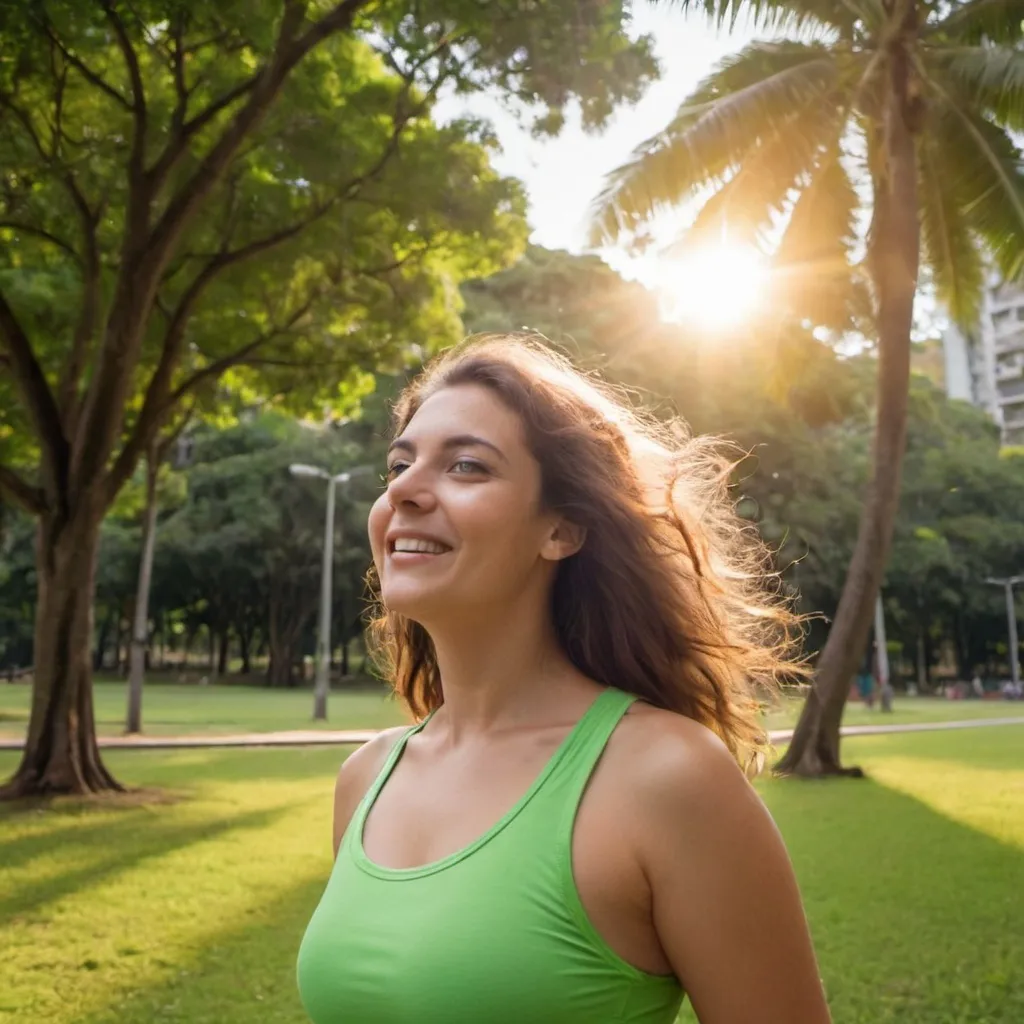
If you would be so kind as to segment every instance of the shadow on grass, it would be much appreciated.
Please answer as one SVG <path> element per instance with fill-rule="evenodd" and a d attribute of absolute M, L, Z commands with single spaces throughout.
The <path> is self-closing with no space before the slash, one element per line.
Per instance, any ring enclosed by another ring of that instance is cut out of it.
<path fill-rule="evenodd" d="M 57 875 L 26 884 L 0 898 L 0 919 L 19 914 L 30 913 L 79 890 L 99 883 L 121 872 L 132 869 L 145 860 L 240 829 L 268 827 L 289 811 L 287 807 L 263 809 L 221 819 L 188 824 L 162 823 L 149 814 L 132 815 L 105 823 L 106 827 L 91 830 L 83 843 L 77 833 L 73 840 L 76 854 L 94 854 L 86 865 L 73 865 Z M 29 861 L 35 853 L 41 854 L 53 849 L 53 832 L 46 832 L 16 841 L 16 851 L 23 863 Z M 0 848 L 6 866 L 7 843 Z"/>
<path fill-rule="evenodd" d="M 784 835 L 798 874 L 836 1024 L 964 1024 L 968 1021 L 1007 1024 L 1024 1020 L 1024 963 L 1020 956 L 1020 922 L 1024 920 L 1024 852 L 938 813 L 923 802 L 867 779 L 805 784 L 795 780 L 771 782 L 763 793 Z M 951 784 L 955 779 L 955 766 L 950 766 Z"/>
<path fill-rule="evenodd" d="M 13 869 L 57 848 L 91 846 L 96 842 L 106 846 L 113 824 L 106 816 L 86 825 L 79 822 L 80 815 L 75 815 L 68 824 L 53 823 L 52 827 L 45 827 L 50 822 L 44 822 L 44 828 L 35 828 L 13 839 L 0 839 L 0 864 L 5 869 Z"/>
<path fill-rule="evenodd" d="M 205 944 L 190 951 L 187 959 L 175 962 L 173 978 L 128 992 L 113 994 L 109 1006 L 75 1022 L 79 1024 L 160 1024 L 201 1021 L 219 1024 L 249 1024 L 254 1021 L 296 1024 L 307 1022 L 297 991 L 295 973 L 296 959 L 300 940 L 327 881 L 326 875 L 297 884 L 241 922 L 236 922 L 208 936 Z"/>

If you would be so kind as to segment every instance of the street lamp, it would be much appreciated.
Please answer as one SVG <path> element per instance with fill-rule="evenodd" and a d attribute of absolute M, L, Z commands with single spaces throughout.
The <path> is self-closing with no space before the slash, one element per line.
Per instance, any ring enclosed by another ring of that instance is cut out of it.
<path fill-rule="evenodd" d="M 1020 670 L 1015 606 L 1013 588 L 1015 584 L 1024 583 L 1024 574 L 1006 578 L 987 578 L 986 582 L 993 585 L 1003 586 L 1005 591 L 1009 639 L 1011 678 L 1015 692 L 1019 692 L 1020 680 Z"/>
<path fill-rule="evenodd" d="M 331 606 L 332 602 L 332 575 L 336 485 L 347 483 L 353 475 L 371 470 L 368 466 L 333 475 L 319 467 L 303 464 L 292 464 L 289 468 L 293 476 L 326 479 L 328 483 L 323 552 L 319 624 L 315 663 L 314 720 L 326 720 L 329 687 Z"/>

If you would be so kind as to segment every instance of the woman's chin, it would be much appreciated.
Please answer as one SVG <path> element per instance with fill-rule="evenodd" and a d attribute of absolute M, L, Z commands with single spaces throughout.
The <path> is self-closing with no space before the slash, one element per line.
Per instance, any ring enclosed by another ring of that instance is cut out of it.
<path fill-rule="evenodd" d="M 421 586 L 409 586 L 400 584 L 382 587 L 381 596 L 389 613 L 394 613 L 421 624 L 430 619 L 430 611 L 444 605 L 444 599 L 437 588 L 428 588 Z"/>

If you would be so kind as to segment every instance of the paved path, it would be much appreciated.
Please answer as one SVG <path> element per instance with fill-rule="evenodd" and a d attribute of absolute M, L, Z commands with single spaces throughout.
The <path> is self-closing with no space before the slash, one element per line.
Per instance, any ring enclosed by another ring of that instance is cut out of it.
<path fill-rule="evenodd" d="M 158 749 L 260 747 L 295 747 L 349 745 L 359 745 L 370 740 L 377 735 L 377 730 L 307 730 L 223 735 L 145 736 L 109 736 L 98 739 L 100 747 L 106 749 Z M 983 718 L 958 721 L 906 724 L 873 724 L 842 727 L 842 736 L 853 736 L 950 730 L 1008 725 L 1024 725 L 1024 716 Z M 792 737 L 793 729 L 772 730 L 769 735 L 774 743 L 786 742 Z M 0 750 L 20 750 L 24 741 L 15 739 L 0 739 Z"/>

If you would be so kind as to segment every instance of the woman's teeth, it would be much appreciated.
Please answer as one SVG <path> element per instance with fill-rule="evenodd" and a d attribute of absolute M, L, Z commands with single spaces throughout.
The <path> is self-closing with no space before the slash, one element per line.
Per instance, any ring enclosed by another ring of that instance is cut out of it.
<path fill-rule="evenodd" d="M 394 552 L 400 552 L 441 554 L 448 550 L 445 546 L 437 542 L 423 539 L 411 538 L 399 538 L 394 543 Z"/>

